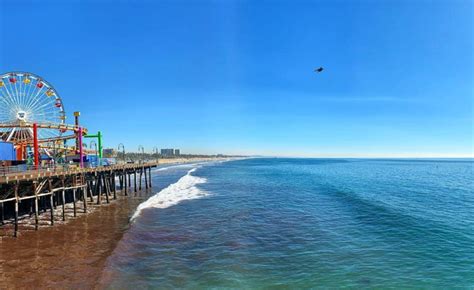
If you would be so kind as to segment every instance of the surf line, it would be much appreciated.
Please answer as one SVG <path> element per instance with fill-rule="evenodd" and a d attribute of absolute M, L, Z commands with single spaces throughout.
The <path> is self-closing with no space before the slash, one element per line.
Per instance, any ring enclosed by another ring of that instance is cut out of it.
<path fill-rule="evenodd" d="M 166 208 L 177 204 L 184 200 L 196 199 L 204 197 L 209 195 L 209 193 L 198 188 L 196 185 L 206 183 L 208 179 L 192 175 L 198 167 L 195 167 L 191 169 L 175 183 L 171 184 L 139 205 L 132 216 L 130 220 L 132 222 L 139 216 L 140 216 L 143 210 L 149 208 Z"/>

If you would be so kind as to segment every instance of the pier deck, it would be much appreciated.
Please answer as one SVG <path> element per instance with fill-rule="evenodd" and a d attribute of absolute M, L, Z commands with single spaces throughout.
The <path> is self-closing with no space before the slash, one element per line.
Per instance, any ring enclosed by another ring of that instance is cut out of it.
<path fill-rule="evenodd" d="M 33 180 L 39 178 L 50 177 L 54 177 L 75 174 L 73 175 L 81 174 L 85 174 L 89 173 L 98 172 L 124 170 L 131 170 L 144 167 L 148 168 L 157 166 L 159 162 L 149 162 L 145 163 L 136 163 L 116 165 L 104 166 L 85 168 L 79 168 L 78 166 L 70 167 L 71 166 L 65 167 L 59 166 L 54 168 L 20 171 L 22 172 L 15 171 L 3 170 L 0 167 L 0 185 L 3 183 L 9 183 L 19 181 L 24 181 Z"/>
<path fill-rule="evenodd" d="M 151 181 L 151 168 L 156 167 L 158 162 L 150 162 L 83 168 L 68 166 L 57 166 L 53 168 L 46 168 L 22 171 L 8 170 L 0 172 L 0 227 L 13 224 L 13 236 L 17 237 L 19 230 L 19 219 L 34 218 L 35 230 L 39 227 L 40 213 L 45 214 L 49 211 L 50 224 L 54 226 L 56 207 L 62 207 L 62 221 L 66 219 L 65 213 L 67 204 L 72 204 L 75 217 L 78 209 L 76 205 L 81 205 L 81 210 L 87 214 L 87 205 L 92 203 L 98 205 L 109 203 L 111 199 L 117 199 L 117 194 L 128 195 L 129 191 L 142 190 L 142 181 L 146 189 L 152 186 Z"/>

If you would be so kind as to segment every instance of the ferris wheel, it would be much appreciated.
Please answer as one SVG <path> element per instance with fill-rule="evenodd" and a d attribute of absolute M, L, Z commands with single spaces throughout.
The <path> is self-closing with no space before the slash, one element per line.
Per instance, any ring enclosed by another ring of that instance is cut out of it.
<path fill-rule="evenodd" d="M 61 136 L 66 130 L 60 128 L 65 122 L 66 116 L 63 103 L 57 92 L 52 85 L 37 75 L 25 72 L 10 72 L 0 75 L 0 140 L 17 143 L 30 143 L 33 138 L 33 132 L 32 128 L 33 124 L 39 124 L 42 129 L 38 131 L 38 138 L 45 140 L 54 140 Z"/>

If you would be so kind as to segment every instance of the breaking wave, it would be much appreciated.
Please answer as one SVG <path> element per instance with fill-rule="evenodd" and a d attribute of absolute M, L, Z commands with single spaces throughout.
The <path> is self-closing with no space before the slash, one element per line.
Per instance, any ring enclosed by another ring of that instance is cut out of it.
<path fill-rule="evenodd" d="M 175 205 L 184 200 L 197 199 L 208 195 L 208 193 L 196 187 L 197 184 L 202 184 L 208 181 L 204 178 L 195 176 L 191 174 L 198 168 L 196 167 L 188 171 L 187 174 L 180 178 L 177 182 L 170 185 L 154 195 L 144 202 L 139 205 L 131 218 L 131 222 L 132 221 L 141 214 L 142 211 L 147 208 L 166 208 Z"/>

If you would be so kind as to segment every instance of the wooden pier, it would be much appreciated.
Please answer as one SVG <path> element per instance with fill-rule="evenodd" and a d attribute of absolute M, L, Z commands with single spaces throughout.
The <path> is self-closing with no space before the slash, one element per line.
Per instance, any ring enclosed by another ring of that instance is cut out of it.
<path fill-rule="evenodd" d="M 34 219 L 34 226 L 37 231 L 40 223 L 40 215 L 49 215 L 49 224 L 54 226 L 55 218 L 55 213 L 60 212 L 62 221 L 66 221 L 66 206 L 72 205 L 74 218 L 79 210 L 87 214 L 88 206 L 106 204 L 113 199 L 117 199 L 118 194 L 126 196 L 132 191 L 137 192 L 143 188 L 147 189 L 151 187 L 151 169 L 157 166 L 156 162 L 151 163 L 129 164 L 107 166 L 103 166 L 92 168 L 71 168 L 61 167 L 10 173 L 4 172 L 0 177 L 0 228 L 13 223 L 13 236 L 17 237 L 19 232 L 19 219 Z"/>

